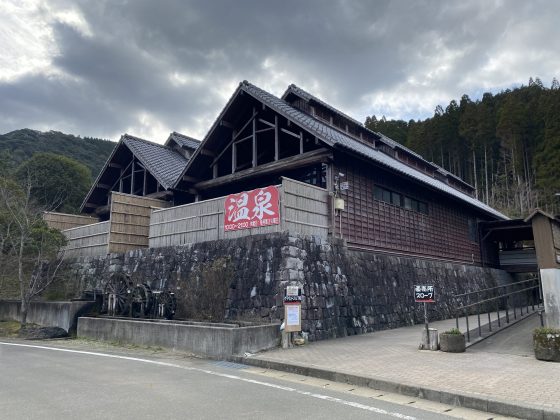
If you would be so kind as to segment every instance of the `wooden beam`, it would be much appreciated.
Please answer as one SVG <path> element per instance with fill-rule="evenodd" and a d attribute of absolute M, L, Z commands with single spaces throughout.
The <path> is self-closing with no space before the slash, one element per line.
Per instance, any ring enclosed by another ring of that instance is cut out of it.
<path fill-rule="evenodd" d="M 131 179 L 130 192 L 133 196 L 134 192 L 135 170 L 135 162 L 133 157 L 132 166 L 132 170 L 131 175 L 132 175 Z"/>
<path fill-rule="evenodd" d="M 184 177 L 183 175 L 183 180 L 187 182 L 190 182 L 195 183 L 200 181 L 200 179 L 198 178 L 186 175 Z"/>
<path fill-rule="evenodd" d="M 205 148 L 202 148 L 199 153 L 202 155 L 208 156 L 213 158 L 217 155 L 215 153 Z"/>
<path fill-rule="evenodd" d="M 278 117 L 279 116 L 275 115 L 275 122 L 274 126 L 275 132 L 274 134 L 275 138 L 275 148 L 274 159 L 276 162 L 279 158 L 279 139 L 278 126 L 279 128 L 278 121 Z"/>
<path fill-rule="evenodd" d="M 256 126 L 256 119 L 253 119 L 252 128 L 252 166 L 255 167 L 257 166 L 257 147 Z"/>
<path fill-rule="evenodd" d="M 248 178 L 256 178 L 262 176 L 300 168 L 301 167 L 316 163 L 325 162 L 332 158 L 332 151 L 326 148 L 322 148 L 301 154 L 296 155 L 250 168 L 214 179 L 202 181 L 194 185 L 194 188 L 201 190 L 217 187 Z"/>
<path fill-rule="evenodd" d="M 256 133 L 258 133 L 270 131 L 276 129 L 273 127 L 267 127 L 267 128 L 256 130 Z"/>
<path fill-rule="evenodd" d="M 274 123 L 269 122 L 261 118 L 259 118 L 258 121 L 267 125 L 272 128 L 274 128 L 276 124 Z M 275 116 L 275 120 L 277 117 L 278 116 Z"/>
<path fill-rule="evenodd" d="M 235 173 L 237 162 L 237 147 L 236 143 L 232 143 L 232 174 Z"/>
<path fill-rule="evenodd" d="M 89 203 L 85 203 L 83 207 L 86 208 L 94 208 L 94 209 L 99 207 L 99 205 L 97 204 Z"/>
<path fill-rule="evenodd" d="M 144 168 L 143 175 L 143 190 L 142 195 L 144 196 L 146 195 L 147 185 L 147 173 L 146 168 Z"/>
<path fill-rule="evenodd" d="M 113 188 L 111 186 L 106 184 L 99 183 L 95 186 L 98 188 L 104 189 L 108 190 Z"/>
<path fill-rule="evenodd" d="M 281 127 L 281 131 L 294 137 L 299 139 L 300 137 L 300 135 L 286 129 L 282 128 Z"/>
<path fill-rule="evenodd" d="M 214 179 L 218 177 L 218 163 L 217 163 L 212 167 L 213 173 L 213 177 Z"/>
<path fill-rule="evenodd" d="M 107 166 L 111 168 L 115 168 L 120 169 L 124 167 L 120 164 L 112 162 L 110 162 Z"/>
<path fill-rule="evenodd" d="M 159 191 L 146 195 L 146 197 L 158 199 L 160 199 L 172 196 L 173 194 L 173 192 L 168 190 L 163 190 L 165 191 Z"/>
<path fill-rule="evenodd" d="M 251 117 L 250 118 L 235 135 L 232 140 L 233 141 L 235 141 L 240 134 L 248 127 L 248 125 L 252 123 L 257 115 L 258 115 L 258 113 L 253 107 L 253 113 Z"/>
<path fill-rule="evenodd" d="M 237 138 L 241 133 L 252 121 L 255 117 L 256 117 L 257 113 L 254 113 L 252 117 L 248 120 L 242 128 L 241 130 L 240 130 L 232 136 L 232 140 L 226 145 L 213 161 L 209 166 L 213 166 L 222 156 L 227 150 L 235 141 Z"/>
<path fill-rule="evenodd" d="M 300 135 L 299 138 L 300 136 L 299 142 L 300 154 L 303 154 L 303 131 L 300 131 Z"/>
<path fill-rule="evenodd" d="M 220 123 L 221 126 L 224 126 L 228 128 L 233 129 L 234 127 L 235 126 L 231 123 L 227 121 L 223 120 L 221 120 Z"/>

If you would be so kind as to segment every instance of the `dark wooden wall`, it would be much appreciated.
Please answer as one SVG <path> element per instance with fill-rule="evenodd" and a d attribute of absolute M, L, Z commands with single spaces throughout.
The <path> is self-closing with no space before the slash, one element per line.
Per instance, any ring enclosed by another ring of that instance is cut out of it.
<path fill-rule="evenodd" d="M 342 193 L 347 208 L 342 213 L 342 235 L 350 245 L 373 249 L 431 257 L 450 260 L 480 264 L 481 260 L 478 240 L 473 241 L 469 231 L 469 217 L 472 223 L 484 217 L 457 201 L 453 201 L 436 192 L 404 179 L 393 173 L 348 155 L 339 153 L 335 155 L 334 173 L 343 173 L 350 186 L 349 190 Z M 374 185 L 377 185 L 395 191 L 428 204 L 428 215 L 374 199 Z M 340 236 L 339 219 L 337 216 L 335 232 L 336 236 Z"/>

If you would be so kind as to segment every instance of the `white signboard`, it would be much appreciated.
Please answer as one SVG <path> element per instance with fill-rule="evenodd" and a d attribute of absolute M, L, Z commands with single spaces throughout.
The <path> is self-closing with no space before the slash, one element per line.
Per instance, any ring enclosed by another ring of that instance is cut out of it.
<path fill-rule="evenodd" d="M 285 304 L 285 332 L 294 332 L 301 331 L 301 304 Z"/>

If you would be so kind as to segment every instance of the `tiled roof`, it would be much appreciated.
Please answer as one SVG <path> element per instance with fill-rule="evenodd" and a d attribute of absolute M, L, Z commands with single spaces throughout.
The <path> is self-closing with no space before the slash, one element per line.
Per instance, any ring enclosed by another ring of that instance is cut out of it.
<path fill-rule="evenodd" d="M 172 188 L 182 173 L 188 162 L 183 156 L 168 147 L 126 134 L 121 137 L 121 141 L 125 144 L 162 186 L 167 189 Z"/>
<path fill-rule="evenodd" d="M 291 84 L 286 91 L 282 96 L 282 99 L 286 99 L 289 93 L 293 93 L 297 96 L 301 97 L 307 101 L 311 100 L 322 105 L 324 107 L 346 119 L 347 119 L 360 126 L 363 126 L 363 124 L 325 102 L 301 88 L 295 85 L 296 84 Z"/>
<path fill-rule="evenodd" d="M 445 183 L 409 166 L 390 156 L 348 135 L 293 107 L 283 100 L 245 81 L 242 85 L 242 89 L 277 112 L 321 139 L 331 146 L 344 148 L 359 154 L 373 161 L 416 180 L 433 188 L 456 198 L 498 218 L 507 219 L 507 217 L 498 211 L 468 195 L 451 187 Z"/>
<path fill-rule="evenodd" d="M 185 147 L 194 150 L 200 145 L 201 141 L 177 132 L 172 132 L 166 142 L 166 147 L 171 139 L 173 140 L 182 147 Z"/>
<path fill-rule="evenodd" d="M 449 176 L 466 185 L 470 185 L 460 178 L 442 168 L 435 163 L 426 161 L 422 156 L 392 139 L 382 133 L 371 130 L 360 122 L 351 117 L 301 88 L 293 84 L 291 84 L 282 96 L 282 99 L 286 99 L 289 94 L 292 93 L 308 101 L 313 101 L 320 104 L 331 111 L 359 126 L 364 130 L 379 138 L 382 142 L 394 149 L 402 150 L 409 154 L 414 156 L 445 175 Z"/>

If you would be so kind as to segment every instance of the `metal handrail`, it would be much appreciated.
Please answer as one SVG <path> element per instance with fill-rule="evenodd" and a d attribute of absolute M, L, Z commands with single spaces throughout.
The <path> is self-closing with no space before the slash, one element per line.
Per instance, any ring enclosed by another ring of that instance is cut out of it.
<path fill-rule="evenodd" d="M 477 294 L 492 290 L 508 287 L 515 285 L 534 281 L 539 279 L 536 277 L 530 279 L 521 281 L 493 287 L 482 289 L 477 291 L 454 295 L 453 297 L 456 298 L 470 295 L 475 294 Z"/>
<path fill-rule="evenodd" d="M 470 308 L 477 308 L 476 314 L 477 316 L 479 337 L 482 337 L 482 331 L 480 315 L 481 315 L 481 306 L 495 301 L 498 327 L 501 328 L 500 309 L 500 300 L 505 299 L 505 313 L 506 323 L 509 324 L 510 320 L 509 312 L 510 308 L 509 301 L 511 296 L 522 293 L 527 293 L 527 305 L 519 305 L 520 311 L 520 316 L 523 316 L 523 307 L 527 306 L 526 314 L 529 314 L 529 306 L 532 306 L 533 312 L 535 309 L 535 298 L 533 294 L 529 294 L 530 290 L 540 289 L 540 283 L 538 278 L 532 278 L 530 279 L 508 284 L 484 289 L 477 291 L 454 295 L 455 299 L 472 295 L 474 294 L 479 295 L 494 290 L 511 287 L 531 282 L 536 282 L 535 286 L 526 287 L 522 289 L 500 294 L 490 298 L 486 298 L 473 303 L 462 305 L 455 308 L 456 327 L 459 328 L 459 312 L 464 311 L 466 326 L 467 341 L 470 342 L 469 313 Z M 487 311 L 488 321 L 488 331 L 492 331 L 491 311 Z M 512 306 L 514 319 L 518 319 L 516 309 L 515 302 Z M 540 304 L 541 296 L 539 292 L 537 306 Z M 529 304 L 529 297 L 531 302 Z"/>

